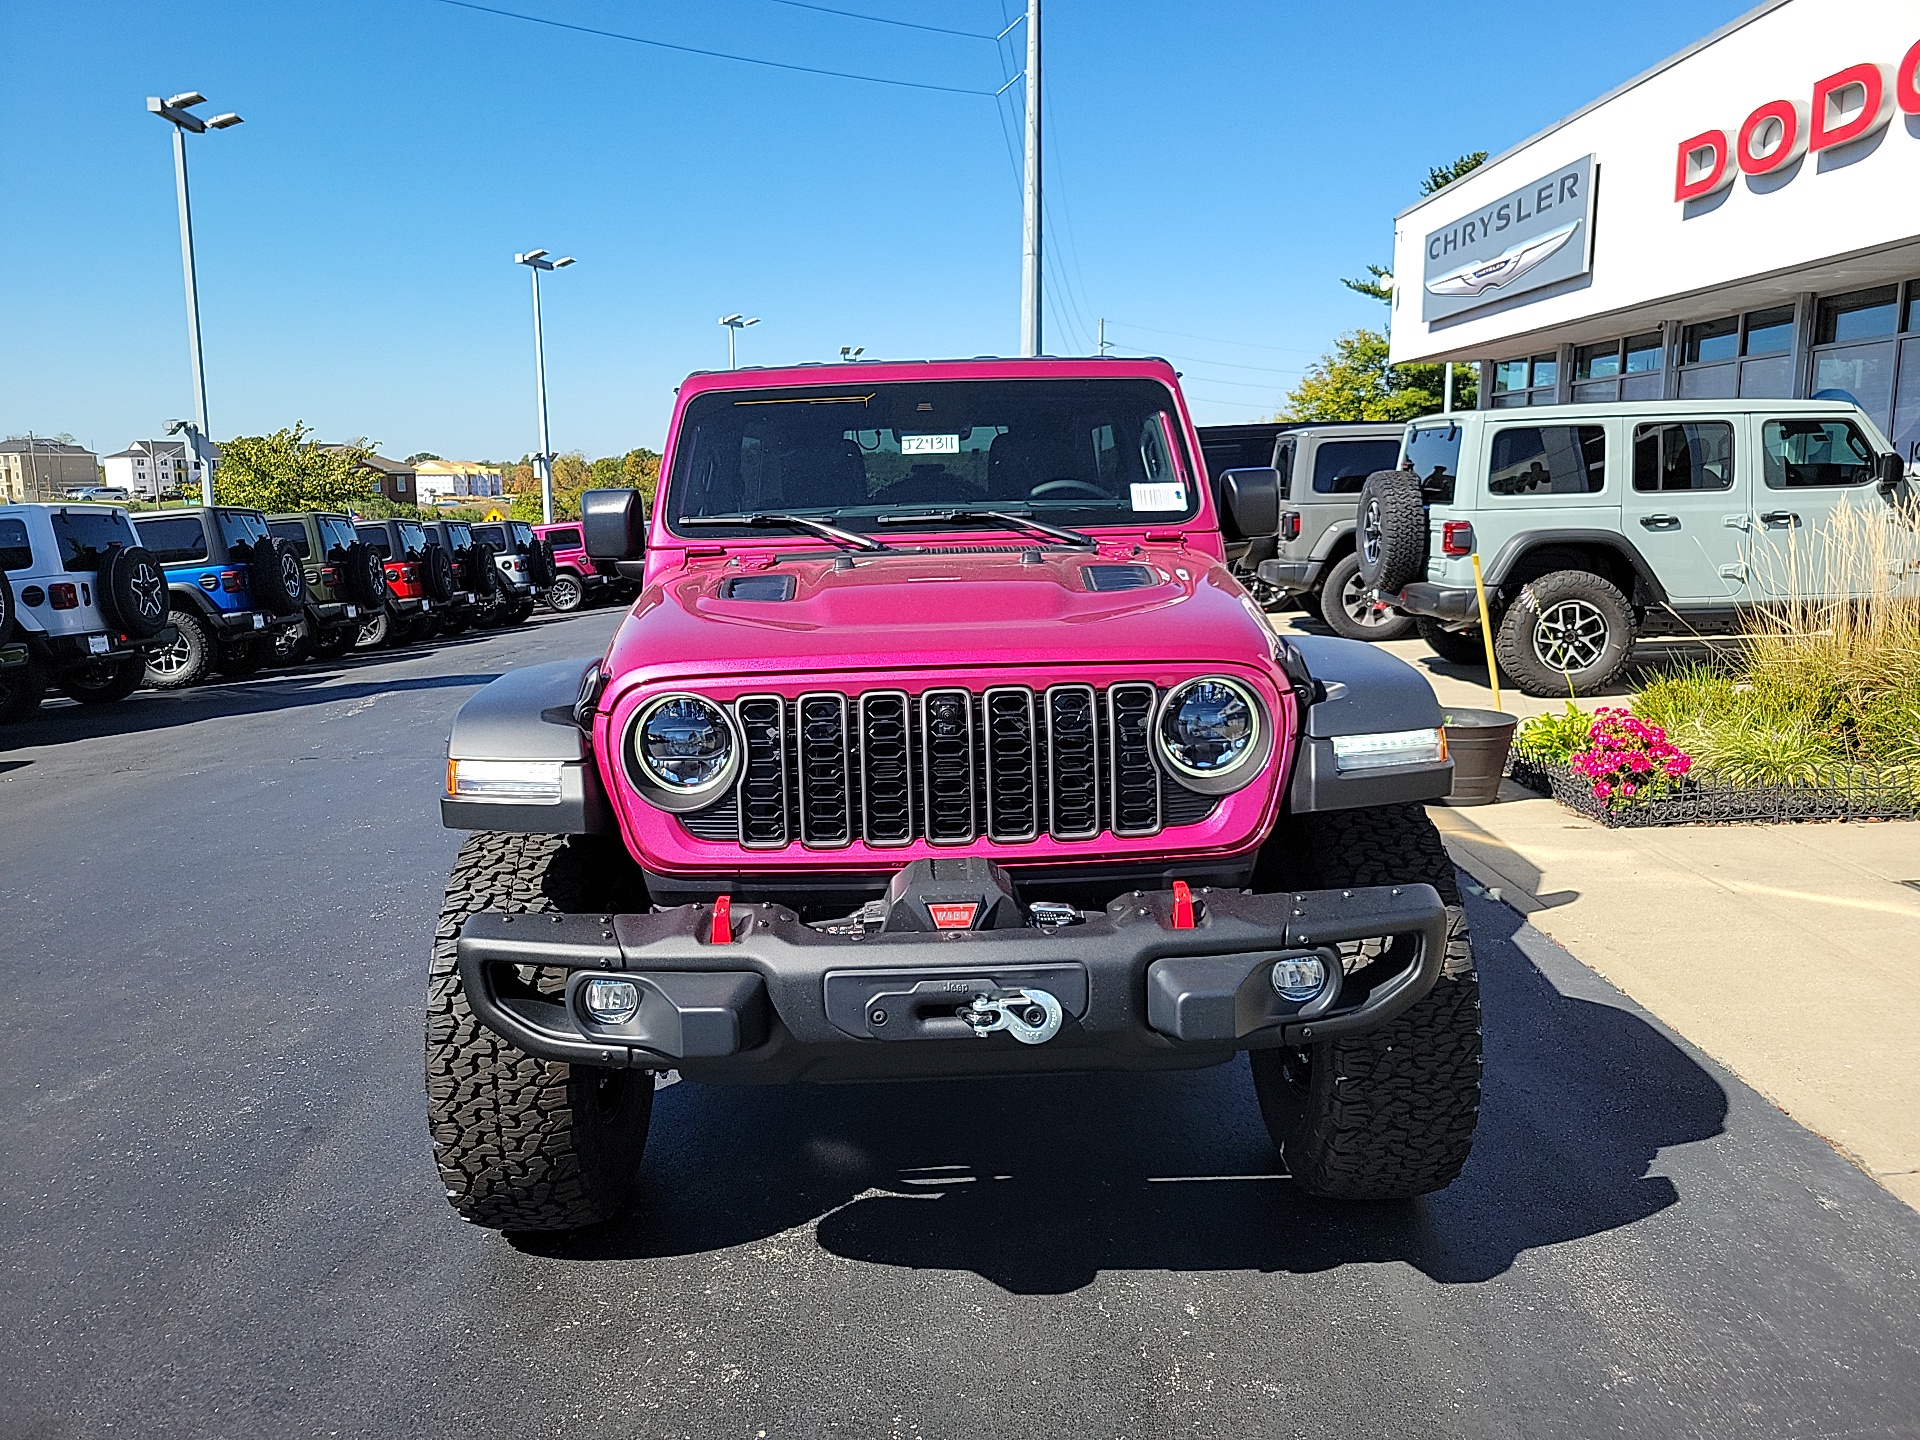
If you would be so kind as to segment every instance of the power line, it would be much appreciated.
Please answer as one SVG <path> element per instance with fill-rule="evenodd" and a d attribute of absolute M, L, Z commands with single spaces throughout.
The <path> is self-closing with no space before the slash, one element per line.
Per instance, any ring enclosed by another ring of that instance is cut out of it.
<path fill-rule="evenodd" d="M 1305 373 L 1302 369 L 1253 365 L 1242 362 L 1231 362 L 1161 350 L 1149 352 L 1135 346 L 1124 345 L 1119 342 L 1109 341 L 1110 348 L 1133 351 L 1139 355 L 1157 358 L 1176 359 L 1215 368 L 1233 368 L 1268 374 L 1295 376 Z M 1114 321 L 1109 320 L 1109 327 L 1113 328 Z"/>
<path fill-rule="evenodd" d="M 921 31 L 986 41 L 995 41 L 998 37 L 988 34 L 947 28 L 874 15 L 865 14 L 812 3 L 807 0 L 772 0 L 775 3 L 837 16 Z"/>
<path fill-rule="evenodd" d="M 993 98 L 991 91 L 846 72 L 689 46 L 502 9 L 476 3 L 472 0 L 438 0 L 442 4 L 521 21 L 661 49 L 788 71 L 917 90 Z"/>
<path fill-rule="evenodd" d="M 1110 319 L 1109 324 L 1123 329 L 1136 330 L 1151 334 L 1169 335 L 1211 343 L 1294 354 L 1317 354 L 1317 352 L 1297 347 L 1283 347 L 1195 334 L 1154 328 Z"/>

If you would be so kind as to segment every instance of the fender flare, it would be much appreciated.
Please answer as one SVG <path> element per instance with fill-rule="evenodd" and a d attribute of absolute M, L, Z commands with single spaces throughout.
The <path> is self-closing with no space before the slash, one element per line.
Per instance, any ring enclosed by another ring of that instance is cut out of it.
<path fill-rule="evenodd" d="M 216 608 L 198 584 L 171 582 L 168 587 L 172 610 L 190 609 L 197 618 L 207 621 L 211 625 L 217 623 Z M 183 597 L 187 603 L 183 607 L 182 602 Z"/>
<path fill-rule="evenodd" d="M 1445 714 L 1428 680 L 1410 665 L 1370 643 L 1334 637 L 1294 634 L 1279 643 L 1290 646 L 1312 678 L 1314 702 L 1305 707 L 1288 790 L 1288 809 L 1294 813 L 1320 812 L 1429 801 L 1445 797 L 1453 787 L 1452 759 L 1344 773 L 1338 769 L 1332 743 L 1334 737 L 1442 727 Z"/>
<path fill-rule="evenodd" d="M 1309 559 L 1316 562 L 1331 561 L 1339 551 L 1355 549 L 1357 525 L 1353 517 L 1330 524 L 1315 543 Z"/>
<path fill-rule="evenodd" d="M 1486 571 L 1485 579 L 1488 586 L 1501 585 L 1527 553 L 1539 549 L 1576 545 L 1597 546 L 1613 551 L 1630 565 L 1650 604 L 1663 605 L 1667 600 L 1667 593 L 1652 567 L 1629 539 L 1615 530 L 1567 528 L 1524 531 L 1504 544 Z"/>
<path fill-rule="evenodd" d="M 546 834 L 615 834 L 618 830 L 603 788 L 589 737 L 575 720 L 575 710 L 589 684 L 598 684 L 599 657 L 584 657 L 529 666 L 499 676 L 468 699 L 455 716 L 448 743 L 448 780 L 458 760 L 485 760 L 554 763 L 559 765 L 560 793 L 557 802 L 529 802 L 456 797 L 443 791 L 440 810 L 445 829 Z"/>

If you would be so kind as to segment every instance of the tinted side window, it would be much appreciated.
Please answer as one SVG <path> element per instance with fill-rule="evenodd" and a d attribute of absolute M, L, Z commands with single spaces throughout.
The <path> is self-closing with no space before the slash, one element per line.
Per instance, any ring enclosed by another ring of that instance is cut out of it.
<path fill-rule="evenodd" d="M 416 557 L 424 553 L 428 541 L 424 527 L 415 522 L 401 521 L 399 525 L 401 539 L 408 555 Z"/>
<path fill-rule="evenodd" d="M 556 550 L 581 548 L 583 544 L 581 533 L 578 529 L 569 528 L 548 532 L 548 539 Z"/>
<path fill-rule="evenodd" d="M 298 521 L 269 522 L 268 529 L 271 535 L 290 543 L 301 558 L 306 559 L 310 557 L 310 552 L 305 525 Z"/>
<path fill-rule="evenodd" d="M 1458 473 L 1462 431 L 1458 424 L 1416 426 L 1409 431 L 1406 441 L 1406 465 L 1419 476 L 1423 492 L 1440 503 L 1451 503 Z"/>
<path fill-rule="evenodd" d="M 1276 448 L 1273 463 L 1279 477 L 1279 489 L 1283 498 L 1291 498 L 1291 478 L 1295 448 L 1294 442 L 1282 440 Z"/>
<path fill-rule="evenodd" d="M 391 558 L 392 551 L 385 526 L 365 526 L 358 529 L 359 538 L 372 550 L 383 559 Z"/>
<path fill-rule="evenodd" d="M 531 525 L 523 522 L 512 522 L 512 530 L 514 538 L 519 548 L 525 549 L 531 546 L 534 538 Z"/>
<path fill-rule="evenodd" d="M 112 548 L 129 546 L 137 540 L 123 511 L 106 514 L 59 511 L 52 514 L 51 521 L 64 568 L 69 571 L 93 571 L 99 569 L 107 552 Z"/>
<path fill-rule="evenodd" d="M 1313 490 L 1320 494 L 1357 494 L 1369 473 L 1395 468 L 1399 449 L 1399 439 L 1377 439 L 1328 442 L 1322 443 L 1315 452 L 1313 471 Z"/>
<path fill-rule="evenodd" d="M 1767 421 L 1762 429 L 1763 469 L 1766 485 L 1773 489 L 1847 486 L 1865 484 L 1873 478 L 1874 452 L 1859 428 L 1845 420 L 1793 420 Z"/>
<path fill-rule="evenodd" d="M 208 553 L 202 520 L 197 516 L 144 520 L 137 528 L 141 542 L 157 556 L 163 564 L 205 560 Z"/>
<path fill-rule="evenodd" d="M 267 529 L 263 518 L 252 512 L 236 510 L 219 510 L 217 516 L 223 540 L 229 551 L 240 551 L 249 547 L 256 541 L 266 537 Z"/>
<path fill-rule="evenodd" d="M 32 556 L 28 531 L 24 522 L 14 518 L 0 518 L 0 570 L 16 571 L 31 568 Z"/>
<path fill-rule="evenodd" d="M 321 542 L 331 555 L 334 551 L 345 550 L 356 542 L 356 533 L 352 525 L 341 519 L 328 517 L 318 520 Z"/>
<path fill-rule="evenodd" d="M 1580 495 L 1600 492 L 1604 484 L 1604 428 L 1599 426 L 1544 426 L 1507 428 L 1494 433 L 1488 477 L 1488 492 L 1498 496 Z"/>
<path fill-rule="evenodd" d="M 1634 432 L 1633 488 L 1639 492 L 1725 490 L 1733 488 L 1733 426 L 1720 421 L 1639 425 Z"/>

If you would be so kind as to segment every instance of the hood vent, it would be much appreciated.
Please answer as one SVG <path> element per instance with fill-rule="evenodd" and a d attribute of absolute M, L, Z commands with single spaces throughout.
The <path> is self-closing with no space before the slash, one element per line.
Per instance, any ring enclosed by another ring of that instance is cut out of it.
<path fill-rule="evenodd" d="M 760 574 L 732 577 L 724 581 L 719 590 L 720 598 L 731 600 L 781 602 L 793 600 L 796 592 L 795 577 L 790 574 Z"/>
<path fill-rule="evenodd" d="M 1086 589 L 1096 592 L 1109 592 L 1148 588 L 1158 583 L 1156 573 L 1147 565 L 1130 563 L 1088 565 L 1083 567 Z"/>

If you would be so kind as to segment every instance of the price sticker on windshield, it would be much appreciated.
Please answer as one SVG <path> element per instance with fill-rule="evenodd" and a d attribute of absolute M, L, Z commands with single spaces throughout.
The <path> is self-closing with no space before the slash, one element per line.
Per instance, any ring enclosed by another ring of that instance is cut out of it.
<path fill-rule="evenodd" d="M 902 455 L 929 455 L 958 454 L 960 449 L 960 438 L 958 434 L 903 434 L 900 438 Z"/>
<path fill-rule="evenodd" d="M 1132 508 L 1138 512 L 1183 511 L 1187 506 L 1187 492 L 1184 484 L 1177 482 L 1162 483 L 1134 483 L 1129 486 Z"/>

